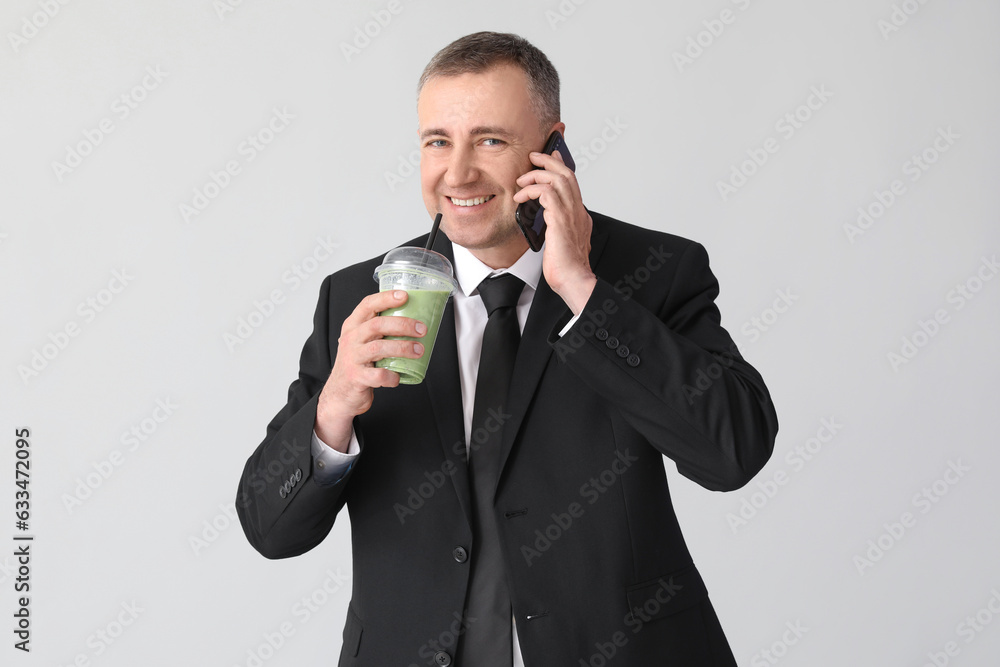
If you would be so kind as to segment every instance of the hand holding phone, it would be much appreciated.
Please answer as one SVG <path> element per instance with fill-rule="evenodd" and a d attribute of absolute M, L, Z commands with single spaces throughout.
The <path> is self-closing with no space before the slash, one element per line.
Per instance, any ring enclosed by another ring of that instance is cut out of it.
<path fill-rule="evenodd" d="M 517 207 L 515 214 L 515 220 L 532 251 L 539 252 L 544 241 L 546 225 L 543 216 L 544 208 L 538 199 L 530 199 Z M 563 137 L 559 131 L 554 131 L 549 137 L 542 152 L 551 155 L 554 151 L 558 150 L 565 164 L 575 172 L 575 163 L 566 146 Z M 535 169 L 542 169 L 536 165 Z"/>

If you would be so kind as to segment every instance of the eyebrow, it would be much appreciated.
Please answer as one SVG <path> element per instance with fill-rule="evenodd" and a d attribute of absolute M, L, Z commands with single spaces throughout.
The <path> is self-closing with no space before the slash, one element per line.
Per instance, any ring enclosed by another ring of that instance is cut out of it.
<path fill-rule="evenodd" d="M 479 126 L 471 129 L 470 134 L 474 136 L 489 135 L 497 136 L 508 140 L 514 137 L 512 133 L 498 126 Z M 428 128 L 421 133 L 421 140 L 431 136 L 437 136 L 450 137 L 450 135 L 444 128 Z"/>

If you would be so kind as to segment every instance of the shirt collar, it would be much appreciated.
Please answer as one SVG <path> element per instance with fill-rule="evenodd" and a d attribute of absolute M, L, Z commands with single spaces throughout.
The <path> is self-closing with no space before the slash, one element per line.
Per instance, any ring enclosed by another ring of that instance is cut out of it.
<path fill-rule="evenodd" d="M 475 257 L 470 250 L 462 246 L 453 244 L 456 278 L 464 295 L 471 296 L 481 282 L 489 276 L 510 273 L 516 276 L 533 289 L 537 290 L 542 273 L 542 251 L 534 252 L 527 249 L 522 255 L 511 267 L 494 270 Z"/>

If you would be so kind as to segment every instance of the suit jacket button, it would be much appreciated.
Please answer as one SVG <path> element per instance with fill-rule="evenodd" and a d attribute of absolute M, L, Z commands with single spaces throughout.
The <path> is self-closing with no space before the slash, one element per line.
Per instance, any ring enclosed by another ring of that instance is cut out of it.
<path fill-rule="evenodd" d="M 302 478 L 302 472 L 301 468 L 297 468 L 295 474 L 295 480 L 299 482 Z"/>
<path fill-rule="evenodd" d="M 603 341 L 607 339 L 609 335 L 607 330 L 602 328 L 598 328 L 595 334 L 597 339 Z"/>
<path fill-rule="evenodd" d="M 287 493 L 283 487 L 279 487 L 279 495 L 281 498 L 285 498 L 287 494 Z"/>
<path fill-rule="evenodd" d="M 617 355 L 621 358 L 625 358 L 629 356 L 629 349 L 626 345 L 622 345 L 616 349 Z"/>
<path fill-rule="evenodd" d="M 619 345 L 619 340 L 615 337 L 609 337 L 606 341 L 607 347 L 611 349 L 616 349 Z"/>
<path fill-rule="evenodd" d="M 434 660 L 435 664 L 441 667 L 449 667 L 452 663 L 452 657 L 447 652 L 443 651 L 439 651 L 434 654 Z"/>
<path fill-rule="evenodd" d="M 627 359 L 627 364 L 631 367 L 637 367 L 640 362 L 640 357 L 636 354 L 631 354 Z"/>
<path fill-rule="evenodd" d="M 453 549 L 453 556 L 456 561 L 460 563 L 465 563 L 468 559 L 468 554 L 466 549 L 460 546 Z"/>

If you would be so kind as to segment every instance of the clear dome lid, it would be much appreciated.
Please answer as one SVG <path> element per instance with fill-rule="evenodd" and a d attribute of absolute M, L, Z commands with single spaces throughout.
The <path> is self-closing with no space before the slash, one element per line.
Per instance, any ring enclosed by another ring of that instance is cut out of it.
<path fill-rule="evenodd" d="M 419 247 L 402 246 L 389 251 L 383 259 L 383 263 L 376 268 L 373 276 L 376 282 L 380 282 L 380 275 L 384 272 L 394 272 L 411 273 L 436 278 L 450 285 L 453 290 L 459 289 L 452 264 L 447 257 L 437 252 Z"/>

